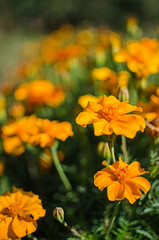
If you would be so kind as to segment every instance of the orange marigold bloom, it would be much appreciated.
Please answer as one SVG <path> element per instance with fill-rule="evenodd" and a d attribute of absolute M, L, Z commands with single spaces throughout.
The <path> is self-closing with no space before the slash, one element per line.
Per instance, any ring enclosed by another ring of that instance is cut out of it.
<path fill-rule="evenodd" d="M 149 182 L 144 178 L 139 176 L 141 175 L 148 172 L 143 169 L 140 168 L 140 163 L 136 161 L 132 163 L 129 165 L 125 162 L 119 157 L 119 161 L 116 162 L 111 165 L 108 165 L 106 161 L 103 161 L 103 165 L 110 167 L 108 168 L 104 168 L 100 171 L 97 172 L 94 177 L 95 178 L 94 183 L 101 191 L 105 188 L 107 187 L 107 195 L 109 200 L 111 201 L 127 199 L 132 204 L 138 199 L 142 196 L 140 189 L 145 193 L 147 193 L 151 187 Z"/>
<path fill-rule="evenodd" d="M 136 132 L 140 130 L 143 132 L 145 127 L 145 122 L 144 118 L 140 116 L 135 114 L 131 114 L 127 115 L 127 113 L 129 113 L 133 111 L 142 111 L 142 108 L 138 107 L 128 104 L 128 101 L 121 102 L 113 96 L 106 97 L 105 94 L 101 100 L 97 102 L 93 102 L 89 101 L 87 106 L 84 110 L 84 111 L 79 114 L 76 119 L 77 124 L 82 125 L 80 126 L 85 127 L 89 124 L 93 123 L 95 136 L 106 135 L 111 135 L 114 133 L 117 135 L 123 135 L 129 138 L 134 138 L 136 134 Z"/>
<path fill-rule="evenodd" d="M 58 140 L 65 141 L 69 136 L 73 136 L 72 127 L 70 123 L 69 122 L 65 122 L 51 121 L 47 119 L 42 119 L 34 117 L 36 116 L 31 116 L 29 117 L 25 117 L 2 127 L 2 132 L 3 146 L 5 151 L 9 154 L 14 155 L 18 155 L 22 154 L 25 150 L 25 144 L 38 145 L 42 147 L 51 146 L 54 144 L 55 139 L 60 139 Z"/>
<path fill-rule="evenodd" d="M 120 62 L 126 62 L 128 67 L 131 71 L 136 73 L 139 78 L 146 78 L 149 74 L 153 73 L 157 73 L 159 70 L 159 63 L 158 59 L 159 55 L 159 43 L 156 39 L 152 39 L 144 38 L 139 41 L 132 41 L 128 42 L 126 47 L 120 50 L 115 56 L 115 61 Z"/>
<path fill-rule="evenodd" d="M 34 80 L 34 81 L 20 85 L 16 90 L 14 94 L 17 101 L 26 101 L 26 103 L 36 105 L 41 105 L 45 104 L 52 107 L 56 107 L 60 105 L 64 100 L 65 99 L 65 95 L 62 89 L 58 87 L 55 87 L 50 81 L 46 80 Z"/>
<path fill-rule="evenodd" d="M 45 217 L 45 211 L 42 206 L 41 201 L 38 195 L 36 195 L 31 192 L 26 192 L 21 189 L 19 189 L 13 188 L 13 192 L 11 194 L 9 191 L 5 192 L 1 197 L 0 195 L 0 240 L 14 240 L 19 239 L 37 230 L 37 223 L 36 221 L 41 217 Z"/>
<path fill-rule="evenodd" d="M 42 147 L 52 146 L 54 143 L 55 139 L 60 139 L 58 140 L 65 141 L 69 136 L 73 136 L 72 127 L 70 123 L 68 122 L 49 121 L 48 119 L 38 119 L 39 121 L 39 125 L 37 126 L 38 130 L 36 133 L 30 134 L 30 136 L 28 142 L 32 145 L 39 145 Z"/>

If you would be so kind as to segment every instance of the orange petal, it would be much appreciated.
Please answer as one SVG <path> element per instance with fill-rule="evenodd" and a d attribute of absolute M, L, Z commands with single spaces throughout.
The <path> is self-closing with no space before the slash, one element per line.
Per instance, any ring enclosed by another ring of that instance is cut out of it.
<path fill-rule="evenodd" d="M 118 119 L 111 122 L 113 130 L 116 135 L 123 135 L 129 138 L 134 138 L 136 134 L 136 132 L 140 130 L 143 131 L 145 127 L 145 120 L 141 116 L 135 115 L 126 115 L 121 117 Z"/>
<path fill-rule="evenodd" d="M 125 185 L 123 184 L 121 184 L 117 181 L 115 181 L 112 185 L 108 186 L 107 190 L 107 194 L 108 198 L 110 201 L 121 200 L 124 198 L 124 193 Z"/>
<path fill-rule="evenodd" d="M 28 219 L 27 220 L 19 219 L 16 217 L 13 219 L 12 226 L 13 230 L 18 237 L 20 238 L 25 236 L 35 231 L 36 231 L 37 226 L 36 221 Z"/>
<path fill-rule="evenodd" d="M 89 124 L 93 123 L 98 120 L 98 118 L 97 114 L 93 112 L 84 111 L 82 112 L 78 115 L 76 119 L 76 123 L 82 126 L 83 127 L 85 127 Z"/>
<path fill-rule="evenodd" d="M 94 132 L 95 136 L 99 136 L 104 134 L 109 135 L 113 133 L 113 132 L 110 128 L 110 124 L 104 119 L 102 119 L 94 123 L 93 124 L 94 128 Z"/>
<path fill-rule="evenodd" d="M 112 179 L 112 175 L 108 173 L 103 171 L 100 171 L 96 173 L 94 177 L 95 177 L 94 181 L 94 185 L 100 189 L 101 191 L 105 188 L 113 183 L 115 181 Z M 108 170 L 110 169 L 105 169 Z"/>
<path fill-rule="evenodd" d="M 143 191 L 145 192 L 143 193 L 147 193 L 149 190 L 151 186 L 149 182 L 145 178 L 141 177 L 134 177 L 136 178 L 131 178 L 130 181 L 134 183 Z"/>
<path fill-rule="evenodd" d="M 102 101 L 99 101 L 100 104 L 104 106 L 111 104 L 111 105 L 114 104 L 119 103 L 119 100 L 115 97 L 111 95 L 108 97 L 104 95 L 102 99 L 100 100 Z"/>
<path fill-rule="evenodd" d="M 2 220 L 0 215 L 0 239 L 7 240 L 9 239 L 9 235 L 8 234 L 9 230 L 9 226 L 12 220 L 12 217 L 7 217 L 3 219 Z"/>
<path fill-rule="evenodd" d="M 129 184 L 127 184 L 127 181 L 125 185 L 124 197 L 127 198 L 130 203 L 133 204 L 136 200 L 137 199 L 141 197 L 141 193 L 140 195 L 139 191 L 137 191 L 135 185 Z"/>
<path fill-rule="evenodd" d="M 145 173 L 148 173 L 148 171 L 143 170 L 145 169 L 140 168 L 140 163 L 136 161 L 135 161 L 128 166 L 129 172 L 129 178 L 130 178 L 141 175 Z"/>
<path fill-rule="evenodd" d="M 103 160 L 102 165 L 107 166 L 114 172 L 114 170 L 115 172 L 118 167 L 119 163 L 119 161 L 116 162 L 111 165 L 109 165 L 105 160 L 104 162 Z"/>
<path fill-rule="evenodd" d="M 101 105 L 96 102 L 88 101 L 88 104 L 85 110 L 86 111 L 97 112 L 102 109 Z"/>
<path fill-rule="evenodd" d="M 123 114 L 135 111 L 139 111 L 142 112 L 143 111 L 141 107 L 139 107 L 128 104 L 128 101 L 123 101 L 125 102 L 121 102 L 119 105 L 119 111 L 118 109 L 119 114 Z"/>

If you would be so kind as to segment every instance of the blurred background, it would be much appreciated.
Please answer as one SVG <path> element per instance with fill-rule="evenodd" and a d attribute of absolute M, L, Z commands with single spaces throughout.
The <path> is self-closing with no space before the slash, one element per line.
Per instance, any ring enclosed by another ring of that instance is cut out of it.
<path fill-rule="evenodd" d="M 2 72 L 10 66 L 16 65 L 19 58 L 20 49 L 24 42 L 37 39 L 41 36 L 56 29 L 62 25 L 69 23 L 77 26 L 81 25 L 88 26 L 106 26 L 118 32 L 122 32 L 125 27 L 126 19 L 130 16 L 135 16 L 138 20 L 140 25 L 144 31 L 145 36 L 153 37 L 159 22 L 159 7 L 158 0 L 148 1 L 150 0 L 112 0 L 70 0 L 27 0 L 23 1 L 19 0 L 6 0 L 4 1 L 0 0 L 0 50 L 1 54 L 0 61 L 0 80 L 3 81 Z"/>

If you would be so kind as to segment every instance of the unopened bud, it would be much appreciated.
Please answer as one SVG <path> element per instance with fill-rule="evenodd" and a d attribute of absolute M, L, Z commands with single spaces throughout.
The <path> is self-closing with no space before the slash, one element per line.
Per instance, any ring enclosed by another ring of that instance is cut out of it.
<path fill-rule="evenodd" d="M 108 144 L 106 141 L 106 143 L 104 142 L 99 142 L 98 146 L 98 150 L 99 154 L 101 154 L 105 159 L 109 159 L 111 156 Z"/>
<path fill-rule="evenodd" d="M 56 207 L 53 211 L 52 213 L 54 218 L 55 219 L 61 223 L 65 222 L 64 221 L 64 210 L 60 207 Z"/>
<path fill-rule="evenodd" d="M 118 98 L 121 102 L 124 101 L 129 100 L 129 92 L 127 88 L 125 87 L 120 87 L 118 93 Z"/>

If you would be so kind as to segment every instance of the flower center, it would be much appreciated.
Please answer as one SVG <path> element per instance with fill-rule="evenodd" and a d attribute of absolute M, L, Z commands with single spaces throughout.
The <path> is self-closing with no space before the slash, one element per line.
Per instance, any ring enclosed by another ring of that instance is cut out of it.
<path fill-rule="evenodd" d="M 121 168 L 117 169 L 117 170 L 115 174 L 115 177 L 116 181 L 120 182 L 120 183 L 126 180 L 127 176 L 127 168 Z"/>
<path fill-rule="evenodd" d="M 17 204 L 11 204 L 7 209 L 6 207 L 3 211 L 3 214 L 7 215 L 11 217 L 14 217 L 20 214 L 21 210 L 18 206 Z"/>
<path fill-rule="evenodd" d="M 110 122 L 111 120 L 119 118 L 117 117 L 119 116 L 117 107 L 112 105 L 109 105 L 103 108 L 103 109 L 98 112 L 100 118 L 102 118 L 106 119 L 106 121 Z"/>

